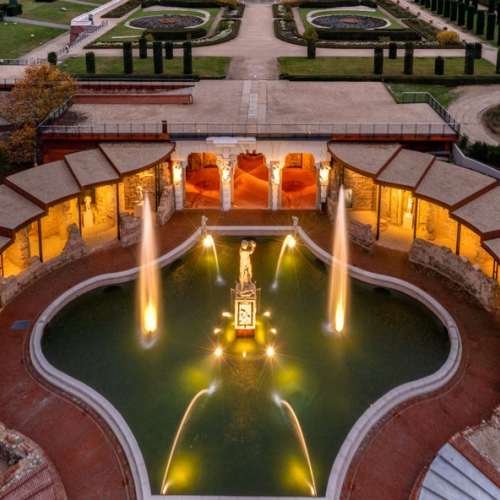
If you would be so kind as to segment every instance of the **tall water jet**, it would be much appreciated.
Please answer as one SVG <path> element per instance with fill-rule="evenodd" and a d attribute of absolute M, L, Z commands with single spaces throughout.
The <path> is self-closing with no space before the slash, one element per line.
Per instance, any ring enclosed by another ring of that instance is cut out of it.
<path fill-rule="evenodd" d="M 334 231 L 333 258 L 331 273 L 330 277 L 328 313 L 329 325 L 330 331 L 341 333 L 344 327 L 346 313 L 348 280 L 348 247 L 347 226 L 345 205 L 344 190 L 342 185 L 338 193 L 337 212 Z"/>
<path fill-rule="evenodd" d="M 293 409 L 289 403 L 285 400 L 281 399 L 278 394 L 273 394 L 273 398 L 277 405 L 281 407 L 285 407 L 291 417 L 297 437 L 302 448 L 305 457 L 308 464 L 311 480 L 311 484 L 309 485 L 311 489 L 312 496 L 317 496 L 317 492 L 313 473 L 309 455 L 306 443 L 302 431 L 300 424 L 296 415 Z"/>
<path fill-rule="evenodd" d="M 140 266 L 138 286 L 139 304 L 139 317 L 141 332 L 141 342 L 145 348 L 149 348 L 153 346 L 157 339 L 159 322 L 159 313 L 160 293 L 159 272 L 157 264 L 157 247 L 154 233 L 153 222 L 148 196 L 144 196 L 144 203 L 142 233 L 140 249 Z"/>
<path fill-rule="evenodd" d="M 283 257 L 284 254 L 287 248 L 294 248 L 296 243 L 295 237 L 293 235 L 289 234 L 290 235 L 287 235 L 282 245 L 282 246 L 279 257 L 274 281 L 272 285 L 272 289 L 276 289 L 278 285 L 277 286 L 277 282 L 278 278 Z"/>
<path fill-rule="evenodd" d="M 217 252 L 213 238 L 211 235 L 206 235 L 203 240 L 203 243 L 206 248 L 211 248 L 213 252 L 215 260 L 217 272 L 217 281 L 220 283 L 224 282 L 223 281 L 220 275 L 219 263 L 218 262 Z"/>
<path fill-rule="evenodd" d="M 209 388 L 201 390 L 194 396 L 189 405 L 182 419 L 174 440 L 166 467 L 165 472 L 162 483 L 161 490 L 160 490 L 162 495 L 166 495 L 168 488 L 170 484 L 167 480 L 167 478 L 171 463 L 179 438 L 190 414 L 194 406 L 199 398 L 205 394 L 210 395 L 214 393 L 217 388 L 217 384 L 213 383 Z"/>

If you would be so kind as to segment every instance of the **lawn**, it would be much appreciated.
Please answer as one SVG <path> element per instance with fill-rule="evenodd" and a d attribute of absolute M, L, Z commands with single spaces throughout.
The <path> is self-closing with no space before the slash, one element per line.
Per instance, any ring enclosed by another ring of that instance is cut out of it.
<path fill-rule="evenodd" d="M 316 76 L 370 76 L 374 75 L 373 71 L 374 63 L 373 57 L 318 57 L 314 59 L 308 59 L 304 57 L 280 57 L 278 61 L 280 74 Z M 434 69 L 435 59 L 431 57 L 415 57 L 413 76 L 434 76 Z M 464 75 L 464 58 L 458 57 L 444 57 L 445 67 L 443 78 Z M 384 58 L 383 76 L 403 76 L 404 61 L 402 57 L 395 60 Z M 475 76 L 497 76 L 495 72 L 495 65 L 485 60 L 475 60 Z"/>
<path fill-rule="evenodd" d="M 379 9 L 377 9 L 373 12 L 361 10 L 342 10 L 320 9 L 322 10 L 313 16 L 316 17 L 323 15 L 360 15 L 374 17 L 386 20 L 391 23 L 384 28 L 386 29 L 402 29 L 402 26 L 394 20 L 390 18 L 384 13 Z M 298 11 L 306 30 L 311 27 L 314 28 L 316 27 L 307 22 L 306 18 L 308 13 L 320 10 L 316 8 L 299 8 Z"/>
<path fill-rule="evenodd" d="M 34 25 L 30 25 L 12 22 L 4 22 L 0 24 L 0 53 L 2 59 L 15 59 L 35 49 L 40 45 L 66 32 L 66 30 L 46 27 Z M 46 52 L 41 56 L 46 57 Z M 36 36 L 31 37 L 32 33 Z"/>
<path fill-rule="evenodd" d="M 183 72 L 183 57 L 176 57 L 170 60 L 163 59 L 164 72 L 163 75 L 155 75 L 153 63 L 152 50 L 149 50 L 149 55 L 148 59 L 141 59 L 134 57 L 133 64 L 134 72 L 132 76 L 157 77 L 161 76 L 166 77 L 186 76 Z M 198 76 L 202 78 L 213 77 L 224 77 L 230 61 L 230 57 L 193 57 L 193 74 L 188 76 Z M 124 65 L 122 57 L 96 57 L 96 75 L 108 75 L 126 77 L 123 72 Z M 87 76 L 84 57 L 70 57 L 59 68 L 63 71 L 67 72 L 76 76 Z"/>
<path fill-rule="evenodd" d="M 446 108 L 448 108 L 452 102 L 458 98 L 458 95 L 454 87 L 448 87 L 436 85 L 406 84 L 386 84 L 386 87 L 389 91 L 397 103 L 402 103 L 402 96 L 403 92 L 427 92 L 435 98 L 440 104 Z"/>
<path fill-rule="evenodd" d="M 23 13 L 17 17 L 26 19 L 42 21 L 68 25 L 69 26 L 72 19 L 82 14 L 90 11 L 97 7 L 97 4 L 95 7 L 59 0 L 53 3 L 37 2 L 33 0 L 22 0 Z M 59 10 L 62 8 L 68 9 L 66 12 Z"/>
<path fill-rule="evenodd" d="M 200 17 L 204 17 L 201 13 L 183 9 L 181 10 L 155 10 L 145 11 L 141 9 L 130 15 L 115 27 L 104 34 L 95 41 L 97 42 L 126 41 L 130 36 L 130 41 L 135 40 L 142 35 L 143 30 L 134 28 L 130 28 L 124 25 L 129 21 L 137 18 L 158 15 L 171 14 L 169 15 L 178 14 L 191 15 Z M 203 10 L 209 13 L 210 17 L 208 21 L 205 25 L 202 25 L 208 32 L 215 18 L 219 11 L 219 8 L 208 8 Z"/>

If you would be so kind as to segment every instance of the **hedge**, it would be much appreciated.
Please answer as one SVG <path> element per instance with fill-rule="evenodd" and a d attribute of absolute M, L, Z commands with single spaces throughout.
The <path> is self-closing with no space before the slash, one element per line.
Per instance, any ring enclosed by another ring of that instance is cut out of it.
<path fill-rule="evenodd" d="M 485 14 L 486 14 L 484 10 L 480 10 L 477 12 L 476 29 L 476 34 L 479 35 L 484 35 L 485 23 Z"/>
<path fill-rule="evenodd" d="M 349 7 L 364 6 L 372 8 L 377 8 L 377 2 L 370 0 L 318 0 L 314 1 L 306 1 L 298 5 L 301 8 L 314 8 L 319 9 L 328 8 Z"/>
<path fill-rule="evenodd" d="M 475 50 L 475 45 L 472 43 L 467 43 L 466 46 L 464 73 L 467 75 L 473 75 L 474 73 Z"/>
<path fill-rule="evenodd" d="M 197 28 L 185 29 L 187 28 L 172 29 L 152 28 L 144 31 L 144 36 L 151 34 L 155 40 L 165 40 L 176 41 L 201 38 L 207 36 L 207 32 L 205 28 L 201 27 L 195 27 Z"/>
<path fill-rule="evenodd" d="M 416 15 L 412 13 L 408 10 L 396 4 L 390 0 L 379 0 L 379 5 L 385 10 L 391 13 L 394 17 L 402 19 L 417 17 Z"/>
<path fill-rule="evenodd" d="M 17 15 L 22 14 L 22 4 L 8 4 L 4 12 L 8 16 L 12 16 L 12 17 Z"/>
<path fill-rule="evenodd" d="M 103 18 L 119 18 L 123 16 L 133 10 L 140 5 L 140 0 L 129 0 L 123 4 L 122 4 L 101 16 Z"/>
<path fill-rule="evenodd" d="M 405 22 L 410 28 L 418 34 L 429 41 L 436 41 L 436 36 L 440 31 L 439 29 L 432 25 L 421 19 L 416 18 L 414 19 L 406 19 Z M 412 40 L 415 41 L 419 39 L 417 38 Z"/>
<path fill-rule="evenodd" d="M 90 51 L 91 52 L 86 52 L 85 57 L 86 69 L 87 73 L 92 75 L 95 74 L 95 70 L 96 66 L 95 61 L 95 56 L 94 52 Z"/>
<path fill-rule="evenodd" d="M 198 0 L 146 0 L 141 4 L 142 8 L 146 8 L 157 5 L 164 6 L 182 7 L 195 8 L 218 8 L 227 5 L 217 2 L 213 1 L 209 1 L 205 2 Z"/>
<path fill-rule="evenodd" d="M 320 40 L 327 40 L 348 41 L 352 40 L 359 41 L 379 41 L 381 38 L 393 41 L 420 41 L 422 36 L 410 29 L 395 30 L 391 29 L 365 30 L 355 29 L 330 29 L 316 28 Z"/>
<path fill-rule="evenodd" d="M 444 65 L 445 61 L 444 60 L 441 56 L 437 56 L 435 59 L 435 74 L 441 76 L 444 74 Z"/>
<path fill-rule="evenodd" d="M 382 75 L 383 73 L 383 47 L 379 46 L 376 46 L 374 50 L 374 74 L 378 75 Z"/>
<path fill-rule="evenodd" d="M 163 73 L 163 69 L 162 46 L 162 42 L 158 41 L 154 41 L 156 42 L 153 42 L 153 53 L 154 69 L 154 73 L 157 74 L 161 74 Z"/>
<path fill-rule="evenodd" d="M 123 42 L 123 48 L 124 68 L 124 72 L 125 74 L 129 74 L 133 73 L 133 64 L 132 43 L 130 42 Z"/>
<path fill-rule="evenodd" d="M 229 6 L 227 7 L 226 8 L 222 16 L 223 19 L 241 19 L 243 16 L 245 8 L 245 4 L 238 4 L 236 9 L 232 10 L 233 11 L 229 10 Z"/>

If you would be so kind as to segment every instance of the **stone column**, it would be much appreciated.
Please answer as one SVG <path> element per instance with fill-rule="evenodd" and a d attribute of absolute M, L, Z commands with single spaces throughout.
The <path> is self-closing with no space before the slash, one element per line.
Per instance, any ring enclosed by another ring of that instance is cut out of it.
<path fill-rule="evenodd" d="M 224 160 L 218 160 L 220 174 L 221 184 L 221 207 L 222 211 L 227 211 L 231 210 L 233 198 L 232 194 L 234 174 L 234 164 L 232 161 Z"/>
<path fill-rule="evenodd" d="M 267 162 L 267 167 L 269 171 L 270 182 L 269 183 L 271 187 L 270 198 L 270 206 L 273 211 L 275 211 L 281 208 L 281 186 L 282 178 L 281 173 L 282 167 L 279 162 L 275 161 Z"/>
<path fill-rule="evenodd" d="M 173 182 L 174 186 L 175 208 L 177 210 L 181 210 L 184 208 L 185 200 L 185 169 L 187 162 L 185 161 L 178 161 L 173 163 Z"/>

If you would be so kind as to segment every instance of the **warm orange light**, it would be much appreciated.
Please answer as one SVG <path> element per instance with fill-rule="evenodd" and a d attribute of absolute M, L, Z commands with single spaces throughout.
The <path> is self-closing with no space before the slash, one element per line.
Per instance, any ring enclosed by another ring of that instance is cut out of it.
<path fill-rule="evenodd" d="M 222 355 L 222 350 L 219 346 L 217 349 L 216 347 L 215 354 L 218 358 L 219 357 Z"/>
<path fill-rule="evenodd" d="M 220 329 L 219 328 L 215 328 L 214 330 L 214 334 L 217 335 L 220 331 Z"/>
<path fill-rule="evenodd" d="M 214 241 L 211 235 L 207 235 L 204 239 L 203 242 L 204 246 L 208 248 L 214 245 Z"/>
<path fill-rule="evenodd" d="M 277 333 L 277 332 L 276 328 L 272 328 L 271 331 L 275 336 Z"/>
<path fill-rule="evenodd" d="M 275 351 L 273 347 L 268 347 L 267 350 L 267 354 L 269 357 L 273 357 L 275 353 Z"/>
<path fill-rule="evenodd" d="M 223 312 L 222 315 L 222 316 L 227 318 L 231 317 L 231 313 L 227 312 Z"/>
<path fill-rule="evenodd" d="M 296 242 L 295 238 L 292 237 L 292 236 L 288 236 L 290 237 L 287 237 L 287 244 L 289 248 L 293 248 L 295 246 Z"/>
<path fill-rule="evenodd" d="M 270 317 L 271 315 L 270 311 L 266 311 L 265 313 L 264 311 L 264 316 L 266 317 Z"/>

